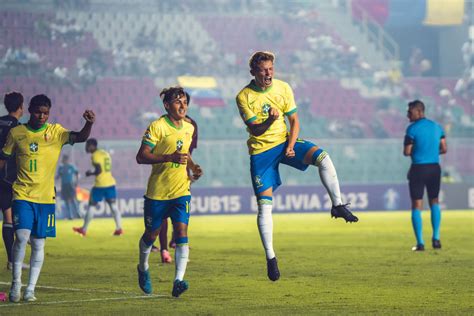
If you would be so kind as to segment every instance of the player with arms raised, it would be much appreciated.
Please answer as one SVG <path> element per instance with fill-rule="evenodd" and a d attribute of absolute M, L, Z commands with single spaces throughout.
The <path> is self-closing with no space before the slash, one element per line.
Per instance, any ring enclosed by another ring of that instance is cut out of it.
<path fill-rule="evenodd" d="M 193 179 L 197 179 L 203 174 L 200 166 L 193 163 L 189 151 L 194 130 L 193 125 L 185 121 L 188 106 L 185 91 L 179 87 L 172 87 L 162 91 L 160 95 L 167 113 L 151 124 L 146 131 L 136 158 L 139 164 L 152 164 L 152 169 L 145 196 L 144 211 L 145 231 L 139 242 L 139 264 L 137 268 L 140 288 L 147 294 L 153 293 L 148 262 L 151 248 L 159 233 L 164 218 L 171 217 L 173 225 L 176 244 L 175 259 L 176 270 L 172 293 L 173 297 L 178 297 L 189 288 L 187 281 L 183 280 L 189 255 L 188 234 L 189 211 L 191 198 L 190 189 L 190 179 L 187 172 L 187 167 L 191 170 Z"/>
<path fill-rule="evenodd" d="M 338 179 L 334 166 L 327 152 L 310 142 L 298 138 L 300 128 L 295 101 L 291 87 L 285 82 L 273 78 L 274 72 L 273 66 L 275 58 L 273 53 L 260 51 L 253 54 L 249 60 L 250 72 L 254 79 L 238 93 L 236 100 L 239 112 L 247 127 L 249 134 L 248 145 L 250 157 L 251 178 L 258 205 L 258 211 L 257 222 L 262 242 L 266 253 L 267 263 L 267 273 L 270 280 L 275 281 L 279 279 L 280 275 L 273 246 L 272 194 L 281 184 L 280 176 L 278 170 L 280 163 L 288 165 L 303 171 L 310 165 L 318 166 L 320 178 L 330 197 L 333 205 L 331 215 L 336 218 L 341 217 L 348 222 L 357 222 L 358 218 L 349 211 L 346 204 L 342 203 Z M 288 119 L 290 127 L 289 134 L 284 116 Z"/>
<path fill-rule="evenodd" d="M 62 147 L 66 144 L 72 144 L 86 141 L 91 131 L 96 116 L 92 111 L 86 110 L 83 115 L 86 123 L 80 132 L 72 132 L 65 129 L 59 124 L 47 124 L 51 107 L 51 100 L 45 95 L 36 95 L 30 100 L 29 107 L 30 118 L 26 125 L 20 125 L 10 130 L 1 155 L 0 168 L 4 167 L 6 158 L 15 155 L 17 167 L 17 178 L 13 185 L 13 202 L 12 206 L 15 232 L 16 237 L 13 247 L 13 279 L 9 296 L 10 302 L 19 302 L 21 295 L 21 279 L 22 265 L 28 240 L 31 240 L 31 252 L 29 281 L 23 296 L 24 301 L 35 301 L 35 288 L 44 260 L 45 237 L 55 237 L 55 195 L 54 178 L 56 167 Z"/>

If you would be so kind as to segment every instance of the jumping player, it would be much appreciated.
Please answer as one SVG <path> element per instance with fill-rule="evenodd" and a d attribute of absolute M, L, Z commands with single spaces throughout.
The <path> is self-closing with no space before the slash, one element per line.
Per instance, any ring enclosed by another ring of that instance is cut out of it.
<path fill-rule="evenodd" d="M 86 143 L 86 152 L 91 154 L 91 158 L 94 169 L 93 171 L 88 170 L 85 176 L 95 176 L 95 181 L 94 186 L 91 191 L 90 199 L 84 222 L 82 227 L 74 227 L 73 230 L 82 236 L 86 236 L 88 227 L 93 217 L 92 207 L 94 207 L 104 199 L 109 206 L 113 214 L 116 228 L 113 234 L 115 236 L 119 236 L 123 234 L 123 230 L 121 226 L 121 214 L 118 209 L 116 199 L 117 195 L 115 186 L 116 182 L 112 174 L 112 161 L 109 153 L 104 150 L 97 148 L 98 144 L 97 139 L 91 138 Z"/>
<path fill-rule="evenodd" d="M 138 164 L 152 164 L 152 169 L 145 196 L 144 213 L 145 231 L 139 242 L 139 263 L 137 267 L 139 284 L 140 288 L 147 294 L 152 293 L 152 287 L 148 261 L 152 245 L 158 236 L 163 219 L 171 216 L 176 242 L 175 260 L 176 270 L 172 293 L 173 297 L 178 297 L 189 288 L 187 281 L 183 280 L 189 255 L 188 236 L 187 232 L 190 213 L 190 181 L 187 171 L 187 165 L 193 174 L 193 179 L 198 179 L 202 174 L 201 168 L 190 159 L 189 153 L 194 127 L 189 123 L 185 121 L 187 110 L 187 100 L 184 90 L 179 87 L 172 87 L 162 91 L 160 95 L 167 113 L 150 124 L 143 137 L 142 144 L 136 156 Z"/>
<path fill-rule="evenodd" d="M 13 185 L 13 202 L 12 206 L 15 232 L 15 241 L 13 247 L 13 279 L 9 296 L 10 302 L 18 302 L 21 297 L 21 280 L 22 264 L 28 239 L 31 243 L 31 252 L 29 281 L 23 296 L 24 301 L 35 301 L 35 288 L 44 260 L 45 237 L 55 237 L 55 195 L 54 178 L 56 167 L 62 147 L 66 144 L 72 144 L 86 141 L 91 131 L 96 116 L 92 111 L 86 110 L 83 115 L 86 123 L 80 132 L 71 132 L 65 129 L 59 124 L 47 124 L 51 107 L 51 100 L 45 95 L 36 95 L 30 100 L 29 107 L 30 118 L 26 125 L 20 125 L 10 130 L 6 143 L 2 151 L 2 160 L 0 160 L 0 169 L 4 168 L 7 158 L 15 155 L 17 167 L 17 177 Z"/>
<path fill-rule="evenodd" d="M 238 93 L 236 100 L 239 112 L 247 127 L 249 134 L 248 144 L 250 159 L 252 184 L 257 199 L 258 209 L 257 223 L 267 260 L 267 274 L 270 280 L 275 281 L 279 279 L 280 275 L 273 245 L 272 194 L 280 186 L 281 182 L 278 168 L 281 163 L 303 171 L 310 165 L 318 166 L 320 178 L 330 197 L 333 205 L 331 215 L 336 218 L 341 217 L 348 222 L 357 222 L 358 218 L 349 211 L 346 204 L 342 203 L 338 179 L 335 168 L 327 152 L 310 142 L 298 138 L 300 127 L 292 89 L 287 83 L 273 78 L 275 57 L 273 53 L 260 51 L 253 54 L 249 60 L 250 72 L 254 79 Z M 284 115 L 288 119 L 290 127 L 289 134 L 285 122 Z"/>
<path fill-rule="evenodd" d="M 404 156 L 411 156 L 412 164 L 408 174 L 409 188 L 412 205 L 412 223 L 417 243 L 412 249 L 414 251 L 424 251 L 424 243 L 422 231 L 422 221 L 421 212 L 423 205 L 423 194 L 426 186 L 431 212 L 431 221 L 433 230 L 432 241 L 432 247 L 435 249 L 441 249 L 440 234 L 441 212 L 438 197 L 440 189 L 441 175 L 441 169 L 439 163 L 439 155 L 447 153 L 447 144 L 444 131 L 439 124 L 426 118 L 424 113 L 425 109 L 424 103 L 418 100 L 408 103 L 407 117 L 412 124 L 407 127 L 404 143 Z"/>

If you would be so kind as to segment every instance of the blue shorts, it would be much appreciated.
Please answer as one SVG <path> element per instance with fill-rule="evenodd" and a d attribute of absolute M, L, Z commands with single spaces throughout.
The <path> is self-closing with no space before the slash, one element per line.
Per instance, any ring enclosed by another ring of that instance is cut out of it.
<path fill-rule="evenodd" d="M 22 229 L 26 229 L 30 230 L 32 236 L 37 238 L 56 237 L 55 220 L 55 204 L 43 204 L 20 200 L 14 200 L 12 206 L 13 212 L 14 230 Z"/>
<path fill-rule="evenodd" d="M 147 230 L 152 231 L 156 230 L 161 226 L 162 220 L 171 217 L 173 223 L 179 222 L 183 223 L 187 225 L 189 222 L 190 212 L 190 204 L 191 196 L 187 195 L 175 199 L 169 200 L 155 200 L 145 197 L 144 210 L 144 216 L 145 226 Z"/>
<path fill-rule="evenodd" d="M 266 190 L 271 187 L 274 191 L 281 185 L 281 181 L 279 171 L 279 165 L 282 163 L 303 171 L 307 169 L 308 165 L 303 162 L 306 154 L 310 149 L 316 145 L 311 142 L 299 139 L 298 139 L 294 147 L 295 157 L 291 158 L 287 158 L 285 155 L 285 151 L 287 146 L 287 142 L 283 143 L 264 152 L 250 156 L 251 176 L 253 188 L 256 195 Z"/>
<path fill-rule="evenodd" d="M 91 191 L 90 200 L 90 204 L 95 204 L 102 201 L 105 198 L 106 201 L 116 199 L 117 195 L 115 186 L 112 186 L 108 187 L 93 187 Z"/>

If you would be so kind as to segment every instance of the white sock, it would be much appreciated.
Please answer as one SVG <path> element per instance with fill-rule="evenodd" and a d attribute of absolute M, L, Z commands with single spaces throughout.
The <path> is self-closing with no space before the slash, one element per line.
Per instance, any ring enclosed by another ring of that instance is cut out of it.
<path fill-rule="evenodd" d="M 148 260 L 152 247 L 152 245 L 148 246 L 143 240 L 143 238 L 140 238 L 139 247 L 139 270 L 143 272 L 148 270 L 149 268 Z"/>
<path fill-rule="evenodd" d="M 257 223 L 259 231 L 263 246 L 264 247 L 267 259 L 271 259 L 275 257 L 275 253 L 273 247 L 273 231 L 272 208 L 272 200 L 266 199 L 258 199 L 258 208 Z"/>
<path fill-rule="evenodd" d="M 86 214 L 84 218 L 84 223 L 82 229 L 86 232 L 90 223 L 93 218 L 93 212 L 92 208 L 95 206 L 88 205 L 87 208 Z"/>
<path fill-rule="evenodd" d="M 113 214 L 116 226 L 116 230 L 121 229 L 121 214 L 119 210 L 118 211 L 117 202 L 115 201 L 111 203 L 108 202 L 110 208 Z"/>
<path fill-rule="evenodd" d="M 44 260 L 44 252 L 45 238 L 31 238 L 31 246 L 32 252 L 31 250 L 30 266 L 29 281 L 26 290 L 34 292 L 36 284 L 38 280 Z"/>
<path fill-rule="evenodd" d="M 184 277 L 189 257 L 189 245 L 187 244 L 176 245 L 175 256 L 175 263 L 176 269 L 175 276 L 175 280 L 179 280 L 182 281 Z"/>
<path fill-rule="evenodd" d="M 337 206 L 342 204 L 342 202 L 339 183 L 337 175 L 336 170 L 328 153 L 326 155 L 320 162 L 316 162 L 316 166 L 318 167 L 319 171 L 320 178 L 328 193 L 332 202 L 333 206 Z"/>
<path fill-rule="evenodd" d="M 22 267 L 24 259 L 27 243 L 30 237 L 31 231 L 27 229 L 19 229 L 15 231 L 15 240 L 13 246 L 13 263 L 12 272 L 13 278 L 12 287 L 14 283 L 22 285 L 21 284 Z"/>

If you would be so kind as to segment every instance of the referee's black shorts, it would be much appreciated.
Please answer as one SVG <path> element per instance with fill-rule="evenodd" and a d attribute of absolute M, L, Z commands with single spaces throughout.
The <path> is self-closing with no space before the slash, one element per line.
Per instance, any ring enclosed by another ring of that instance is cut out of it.
<path fill-rule="evenodd" d="M 8 183 L 1 180 L 0 181 L 0 210 L 4 211 L 10 208 L 11 208 L 12 204 L 13 191 L 12 190 L 12 185 Z"/>
<path fill-rule="evenodd" d="M 419 200 L 423 198 L 424 193 L 424 189 L 426 186 L 429 199 L 433 199 L 438 198 L 439 193 L 440 189 L 441 173 L 441 169 L 439 164 L 435 163 L 436 164 L 412 164 L 408 175 L 410 196 L 412 200 Z"/>

